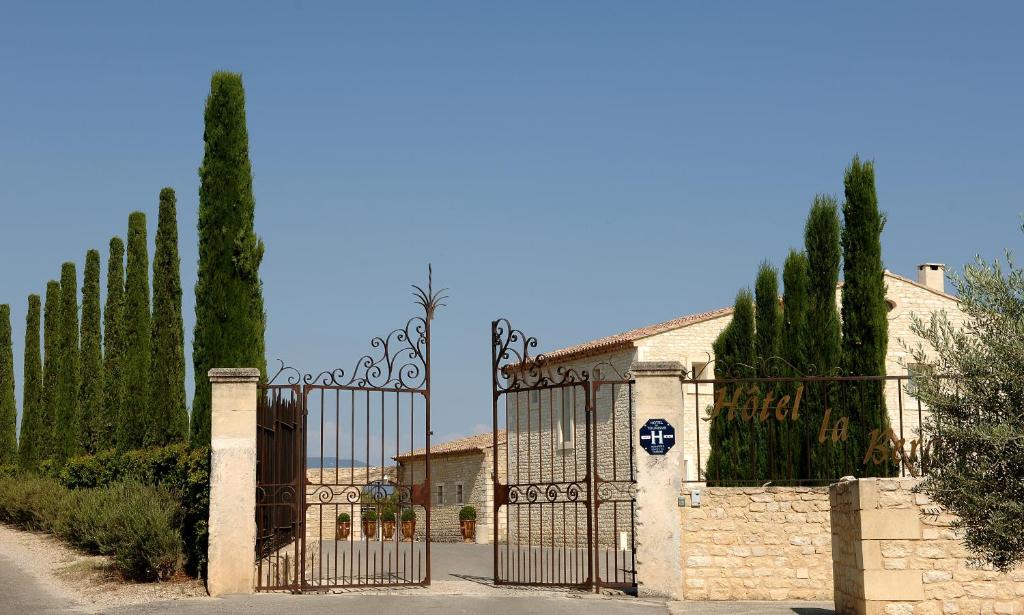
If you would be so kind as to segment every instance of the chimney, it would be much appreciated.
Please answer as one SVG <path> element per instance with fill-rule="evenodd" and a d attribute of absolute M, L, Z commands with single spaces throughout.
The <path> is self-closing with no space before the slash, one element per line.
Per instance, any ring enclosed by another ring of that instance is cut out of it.
<path fill-rule="evenodd" d="M 918 283 L 940 292 L 945 292 L 945 265 L 940 263 L 925 263 L 918 266 L 918 274 L 917 279 Z"/>

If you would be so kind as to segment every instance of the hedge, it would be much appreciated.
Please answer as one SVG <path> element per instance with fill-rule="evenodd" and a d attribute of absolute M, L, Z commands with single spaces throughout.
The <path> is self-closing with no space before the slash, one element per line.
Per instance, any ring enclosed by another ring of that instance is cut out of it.
<path fill-rule="evenodd" d="M 181 515 L 176 496 L 164 487 L 149 486 L 133 481 L 116 482 L 103 487 L 87 489 L 68 489 L 51 478 L 22 475 L 0 478 L 0 520 L 24 529 L 51 533 L 87 552 L 111 556 L 115 566 L 126 578 L 142 581 L 167 579 L 181 569 Z"/>
<path fill-rule="evenodd" d="M 127 480 L 165 489 L 175 497 L 181 508 L 181 536 L 185 558 L 185 571 L 192 576 L 204 576 L 206 571 L 209 494 L 209 451 L 204 448 L 191 449 L 183 443 L 168 446 L 124 452 L 109 451 L 71 458 L 57 476 L 60 484 L 71 489 L 87 489 L 100 487 Z"/>

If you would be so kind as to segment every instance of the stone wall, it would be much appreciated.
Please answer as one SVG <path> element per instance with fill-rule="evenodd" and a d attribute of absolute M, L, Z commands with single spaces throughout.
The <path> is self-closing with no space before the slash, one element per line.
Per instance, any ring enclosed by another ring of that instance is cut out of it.
<path fill-rule="evenodd" d="M 507 455 L 499 454 L 499 471 L 505 474 L 518 503 L 506 506 L 500 521 L 507 522 L 511 543 L 574 546 L 587 541 L 588 442 L 595 457 L 593 464 L 603 483 L 600 489 L 607 503 L 599 507 L 595 536 L 602 547 L 617 549 L 624 545 L 631 547 L 633 541 L 630 496 L 632 473 L 630 439 L 637 426 L 631 423 L 630 402 L 631 386 L 618 381 L 629 371 L 636 351 L 628 350 L 562 363 L 559 367 L 579 373 L 586 371 L 592 380 L 612 381 L 597 388 L 591 401 L 594 411 L 594 430 L 587 434 L 586 385 L 541 389 L 533 400 L 529 391 L 511 392 L 502 396 L 503 416 L 498 416 L 508 435 Z M 531 491 L 536 496 L 530 503 Z"/>
<path fill-rule="evenodd" d="M 836 546 L 834 567 L 836 612 L 840 614 L 932 615 L 993 613 L 1018 615 L 1024 613 L 1024 569 L 1001 573 L 971 564 L 971 556 L 950 526 L 954 518 L 923 496 L 912 491 L 918 479 L 862 479 L 835 484 L 830 489 L 833 542 Z"/>
<path fill-rule="evenodd" d="M 832 559 L 828 488 L 824 487 L 715 487 L 701 489 L 700 507 L 692 507 L 693 490 L 684 486 L 685 506 L 680 508 L 682 531 L 683 598 L 690 600 L 828 600 L 832 598 Z"/>

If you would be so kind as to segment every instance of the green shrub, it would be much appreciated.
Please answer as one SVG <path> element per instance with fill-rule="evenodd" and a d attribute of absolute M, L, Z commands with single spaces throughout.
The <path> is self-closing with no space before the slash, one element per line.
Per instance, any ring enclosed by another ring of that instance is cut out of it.
<path fill-rule="evenodd" d="M 350 522 L 350 515 L 347 513 L 340 513 L 337 518 L 337 521 L 342 523 L 346 523 Z"/>
<path fill-rule="evenodd" d="M 180 513 L 175 496 L 165 490 L 130 482 L 114 484 L 103 489 L 108 503 L 117 506 L 117 512 L 113 515 L 114 529 L 118 536 L 114 546 L 113 556 L 116 566 L 132 578 L 142 580 L 166 579 L 180 569 L 182 540 L 179 528 L 181 524 Z"/>
<path fill-rule="evenodd" d="M 460 521 L 474 520 L 475 522 L 477 515 L 475 507 L 467 505 L 461 508 L 459 512 L 459 517 Z"/>
<path fill-rule="evenodd" d="M 401 518 L 402 521 L 416 521 L 416 514 L 414 510 L 410 507 L 402 511 Z"/>
<path fill-rule="evenodd" d="M 372 522 L 377 520 L 377 514 L 375 509 L 368 509 L 363 512 L 362 517 L 364 521 L 368 521 Z"/>
<path fill-rule="evenodd" d="M 106 486 L 118 481 L 129 480 L 166 489 L 175 496 L 180 514 L 180 530 L 185 556 L 185 571 L 192 576 L 204 576 L 206 570 L 209 492 L 209 449 L 192 449 L 183 443 L 168 446 L 122 452 L 110 451 L 70 459 L 59 474 L 60 484 L 73 489 L 85 489 Z"/>
<path fill-rule="evenodd" d="M 24 475 L 17 478 L 0 478 L 0 520 L 24 529 L 49 532 L 87 552 L 112 556 L 115 566 L 125 577 L 133 580 L 148 581 L 168 578 L 180 569 L 182 540 L 180 535 L 181 513 L 177 497 L 165 488 L 144 485 L 133 481 L 118 482 L 99 488 L 70 490 L 49 478 Z"/>
<path fill-rule="evenodd" d="M 393 509 L 387 509 L 382 512 L 381 517 L 382 522 L 389 522 L 394 523 L 396 519 L 396 515 Z"/>

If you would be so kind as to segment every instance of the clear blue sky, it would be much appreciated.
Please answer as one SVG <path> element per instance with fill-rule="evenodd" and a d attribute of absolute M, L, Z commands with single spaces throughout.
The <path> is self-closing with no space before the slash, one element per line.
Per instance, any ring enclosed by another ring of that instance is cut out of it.
<path fill-rule="evenodd" d="M 920 261 L 939 261 L 960 267 L 978 253 L 990 258 L 1021 244 L 1024 122 L 1022 11 L 1019 4 L 919 3 L 548 3 L 294 3 L 5 3 L 0 16 L 0 302 L 12 302 L 19 395 L 26 295 L 42 292 L 65 259 L 83 263 L 85 252 L 125 233 L 128 213 L 139 208 L 149 215 L 151 244 L 159 189 L 169 185 L 178 190 L 186 337 L 191 339 L 202 112 L 212 70 L 231 69 L 244 74 L 259 231 L 267 246 L 262 272 L 268 316 L 267 353 L 307 371 L 352 364 L 372 337 L 399 324 L 413 311 L 408 285 L 424 279 L 428 260 L 452 298 L 435 323 L 434 431 L 440 439 L 490 427 L 489 321 L 503 315 L 553 348 L 729 303 L 765 257 L 779 265 L 790 247 L 801 245 L 803 219 L 815 192 L 841 193 L 842 170 L 854 153 L 876 160 L 879 201 L 889 217 L 883 240 L 886 267 L 909 276 Z"/>

